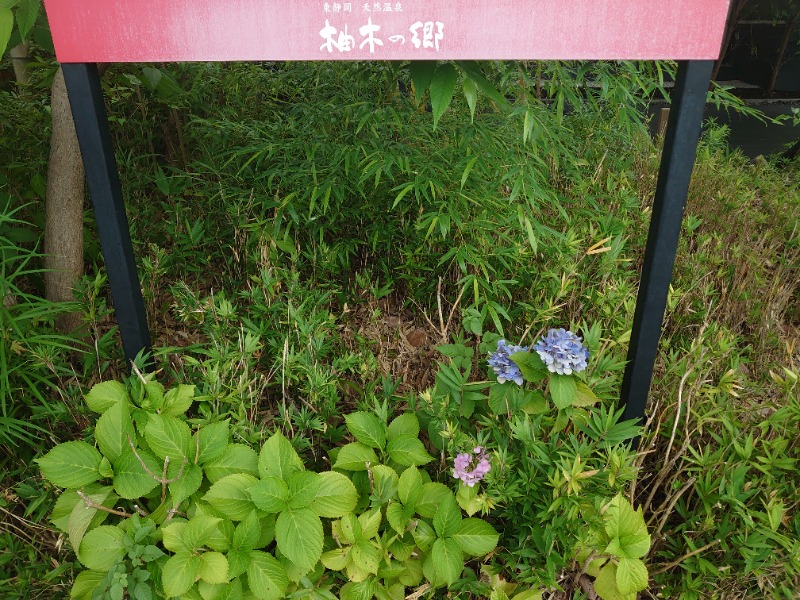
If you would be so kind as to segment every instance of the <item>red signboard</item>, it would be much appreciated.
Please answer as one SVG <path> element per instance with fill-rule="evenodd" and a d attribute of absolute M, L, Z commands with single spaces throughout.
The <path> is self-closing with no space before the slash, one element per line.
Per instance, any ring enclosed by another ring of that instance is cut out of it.
<path fill-rule="evenodd" d="M 729 0 L 394 0 L 390 2 L 299 0 L 44 0 L 59 62 L 133 62 L 267 60 L 370 60 L 521 59 L 716 59 L 719 53 Z"/>

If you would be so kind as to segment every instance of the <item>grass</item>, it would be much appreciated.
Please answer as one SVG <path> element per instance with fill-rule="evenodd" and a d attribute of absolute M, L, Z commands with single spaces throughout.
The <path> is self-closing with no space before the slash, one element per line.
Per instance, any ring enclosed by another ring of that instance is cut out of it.
<path fill-rule="evenodd" d="M 458 98 L 433 131 L 431 116 L 396 84 L 407 76 L 395 65 L 228 65 L 167 67 L 184 92 L 164 100 L 141 85 L 129 69 L 115 68 L 106 77 L 118 157 L 159 368 L 166 382 L 195 382 L 204 401 L 200 416 L 228 414 L 240 439 L 256 444 L 276 425 L 293 434 L 293 443 L 314 460 L 345 435 L 339 414 L 378 399 L 401 405 L 433 385 L 438 343 L 462 340 L 477 347 L 485 332 L 498 332 L 518 343 L 529 343 L 550 326 L 569 326 L 591 338 L 604 357 L 589 376 L 603 400 L 617 402 L 658 164 L 658 146 L 624 113 L 603 102 L 564 115 L 528 99 L 508 72 L 507 96 L 517 96 L 512 117 L 483 104 L 471 124 L 467 104 Z M 723 129 L 711 128 L 698 154 L 650 402 L 651 417 L 630 496 L 643 506 L 653 534 L 651 597 L 790 597 L 795 583 L 800 522 L 796 499 L 798 338 L 800 165 L 748 160 L 725 149 Z M 63 440 L 87 427 L 80 396 L 93 382 L 125 374 L 95 242 L 88 242 L 89 271 L 76 296 L 86 317 L 89 351 L 76 357 L 54 351 L 60 343 L 43 343 L 52 353 L 41 385 L 17 384 L 37 391 L 21 414 L 36 415 Z M 13 462 L 3 483 L 3 548 L 28 554 L 25 566 L 8 563 L 0 590 L 5 597 L 63 597 L 73 556 L 50 531 L 46 518 L 53 496 L 30 469 Z M 0 105 L 0 122 L 11 124 L 27 143 L 2 144 L 0 163 L 11 166 L 0 186 L 39 236 L 47 117 L 42 104 L 6 94 Z M 24 276 L 32 302 L 42 294 L 34 276 Z M 524 144 L 526 115 L 541 126 Z M 54 440 L 44 438 L 30 449 L 44 453 Z M 10 462 L 21 459 L 4 444 Z M 35 240 L 17 244 L 33 251 Z"/>

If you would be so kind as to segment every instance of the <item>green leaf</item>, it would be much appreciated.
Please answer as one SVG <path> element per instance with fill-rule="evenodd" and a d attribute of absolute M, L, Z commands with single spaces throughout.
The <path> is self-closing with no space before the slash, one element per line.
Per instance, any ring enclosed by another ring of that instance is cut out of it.
<path fill-rule="evenodd" d="M 499 539 L 499 535 L 490 524 L 480 519 L 472 518 L 467 518 L 462 521 L 452 536 L 462 551 L 471 556 L 483 556 L 494 550 Z"/>
<path fill-rule="evenodd" d="M 141 460 L 137 459 L 130 447 L 123 452 L 121 456 L 114 464 L 114 488 L 121 498 L 136 499 L 146 495 L 159 485 L 157 480 L 143 469 L 142 462 L 153 475 L 161 477 L 162 466 L 146 451 L 139 449 L 138 453 Z"/>
<path fill-rule="evenodd" d="M 228 446 L 230 435 L 229 419 L 219 422 L 203 426 L 199 431 L 195 433 L 195 447 L 199 449 L 197 460 L 197 464 L 204 464 L 219 458 Z"/>
<path fill-rule="evenodd" d="M 11 10 L 7 8 L 0 8 L 0 57 L 2 57 L 5 52 L 13 30 L 14 16 Z"/>
<path fill-rule="evenodd" d="M 130 399 L 124 385 L 117 381 L 106 381 L 94 385 L 89 392 L 85 395 L 85 399 L 89 408 L 93 411 L 99 413 L 103 413 L 115 404 L 121 402 L 130 403 Z M 0 30 L 0 46 L 2 46 L 2 33 Z"/>
<path fill-rule="evenodd" d="M 336 571 L 342 571 L 350 562 L 350 547 L 343 547 L 325 552 L 321 555 L 320 560 L 325 568 Z"/>
<path fill-rule="evenodd" d="M 456 502 L 455 498 L 451 492 L 448 495 L 444 496 L 437 509 L 433 519 L 433 525 L 438 537 L 442 538 L 451 537 L 457 531 L 462 520 L 461 514 Z"/>
<path fill-rule="evenodd" d="M 192 550 L 205 546 L 214 536 L 218 529 L 222 519 L 204 514 L 196 514 L 186 523 L 186 527 L 182 531 L 183 541 L 188 548 Z"/>
<path fill-rule="evenodd" d="M 102 457 L 99 451 L 84 441 L 71 441 L 57 445 L 44 456 L 36 460 L 40 467 L 44 477 L 57 487 L 70 488 L 78 488 L 89 484 L 100 479 L 99 467 Z"/>
<path fill-rule="evenodd" d="M 210 482 L 214 483 L 229 475 L 238 474 L 245 474 L 254 476 L 258 476 L 259 472 L 258 465 L 258 456 L 252 448 L 243 444 L 229 444 L 217 458 L 209 460 L 203 467 L 205 473 Z"/>
<path fill-rule="evenodd" d="M 70 543 L 74 549 L 78 549 L 87 530 L 94 519 L 99 512 L 98 508 L 91 508 L 87 505 L 86 501 L 81 498 L 79 502 L 75 505 L 69 516 L 67 526 Z M 105 486 L 92 493 L 86 493 L 86 497 L 95 505 L 108 507 L 112 506 L 118 498 L 111 493 L 113 489 L 109 486 Z"/>
<path fill-rule="evenodd" d="M 41 5 L 41 0 L 20 0 L 17 10 L 16 19 L 21 38 L 25 42 L 29 33 L 35 24 Z"/>
<path fill-rule="evenodd" d="M 382 519 L 382 514 L 380 508 L 375 508 L 374 510 L 363 513 L 357 519 L 361 528 L 361 538 L 368 539 L 376 537 L 378 534 L 379 527 Z M 357 541 L 360 536 L 356 536 Z"/>
<path fill-rule="evenodd" d="M 51 513 L 50 518 L 51 522 L 59 531 L 68 532 L 68 524 L 69 518 L 73 510 L 80 503 L 85 504 L 78 494 L 76 490 L 64 490 L 58 497 Z"/>
<path fill-rule="evenodd" d="M 543 380 L 549 374 L 546 366 L 537 352 L 522 351 L 511 354 L 509 358 L 518 366 L 525 380 L 532 383 L 536 383 Z"/>
<path fill-rule="evenodd" d="M 558 409 L 562 410 L 572 405 L 577 398 L 577 387 L 575 379 L 570 375 L 561 375 L 553 372 L 550 377 L 550 390 L 551 396 L 555 405 Z"/>
<path fill-rule="evenodd" d="M 258 543 L 261 536 L 261 524 L 257 510 L 253 510 L 240 524 L 236 526 L 233 539 L 233 547 L 242 550 L 252 550 L 258 547 Z"/>
<path fill-rule="evenodd" d="M 246 518 L 255 507 L 248 491 L 258 480 L 250 475 L 239 473 L 240 474 L 229 475 L 214 483 L 202 499 L 230 519 L 236 521 L 240 521 Z"/>
<path fill-rule="evenodd" d="M 426 560 L 423 568 L 426 577 L 430 580 L 432 584 L 436 585 L 440 582 L 450 586 L 459 578 L 464 567 L 464 560 L 463 555 L 457 543 L 451 539 L 440 539 L 434 541 L 431 551 Z"/>
<path fill-rule="evenodd" d="M 459 486 L 456 497 L 458 504 L 470 517 L 480 510 L 482 505 L 478 498 L 478 488 L 475 486 L 469 486 L 462 483 Z"/>
<path fill-rule="evenodd" d="M 409 467 L 403 471 L 399 479 L 398 492 L 401 502 L 406 506 L 414 506 L 422 493 L 423 479 L 419 470 L 414 467 Z"/>
<path fill-rule="evenodd" d="M 250 564 L 250 551 L 241 549 L 232 549 L 227 554 L 229 566 L 228 576 L 232 578 L 238 577 L 247 570 Z"/>
<path fill-rule="evenodd" d="M 191 464 L 185 467 L 181 477 L 168 485 L 173 506 L 177 506 L 184 500 L 196 493 L 199 489 L 203 480 L 203 474 L 200 465 Z"/>
<path fill-rule="evenodd" d="M 316 497 L 320 489 L 323 482 L 317 473 L 303 471 L 292 474 L 289 478 L 288 484 L 289 496 L 288 507 L 294 509 L 309 507 Z"/>
<path fill-rule="evenodd" d="M 130 416 L 129 405 L 125 402 L 118 402 L 105 411 L 98 419 L 95 431 L 95 438 L 102 454 L 112 462 L 116 462 L 125 450 L 129 448 L 129 439 L 134 440 L 135 436 Z"/>
<path fill-rule="evenodd" d="M 390 502 L 386 508 L 386 518 L 391 526 L 398 534 L 402 535 L 408 525 L 410 519 L 405 514 L 402 505 L 397 502 Z"/>
<path fill-rule="evenodd" d="M 389 425 L 387 430 L 388 436 L 388 440 L 392 440 L 401 435 L 408 435 L 414 437 L 418 437 L 420 430 L 419 421 L 414 413 L 404 413 L 395 418 Z"/>
<path fill-rule="evenodd" d="M 432 518 L 435 514 L 439 506 L 447 496 L 452 494 L 449 488 L 440 483 L 430 482 L 423 485 L 421 493 L 416 505 L 416 511 L 421 517 Z"/>
<path fill-rule="evenodd" d="M 261 477 L 273 476 L 287 481 L 293 473 L 304 470 L 305 466 L 289 440 L 279 431 L 270 437 L 261 449 L 258 462 L 258 470 Z"/>
<path fill-rule="evenodd" d="M 471 117 L 471 121 L 474 121 L 475 112 L 477 103 L 477 86 L 473 80 L 467 77 L 463 83 L 463 92 L 469 106 Z"/>
<path fill-rule="evenodd" d="M 96 571 L 84 570 L 77 575 L 70 592 L 70 598 L 74 600 L 92 600 L 92 593 L 105 576 L 105 573 Z"/>
<path fill-rule="evenodd" d="M 250 589 L 255 597 L 261 600 L 276 600 L 283 597 L 289 587 L 289 579 L 285 569 L 279 561 L 269 554 L 259 551 L 251 551 L 250 556 L 250 564 L 247 569 L 247 577 Z"/>
<path fill-rule="evenodd" d="M 149 447 L 158 458 L 163 459 L 169 457 L 171 462 L 179 464 L 184 457 L 189 457 L 189 452 L 191 437 L 191 433 L 187 424 L 175 417 L 156 414 L 150 414 L 144 432 L 145 438 Z M 194 452 L 190 457 L 194 459 Z"/>
<path fill-rule="evenodd" d="M 377 465 L 372 468 L 372 473 L 374 485 L 372 497 L 374 503 L 380 504 L 384 504 L 394 497 L 398 488 L 399 478 L 394 469 L 384 465 Z"/>
<path fill-rule="evenodd" d="M 386 442 L 386 426 L 373 414 L 365 412 L 357 412 L 346 415 L 345 419 L 348 429 L 358 442 L 375 449 L 382 449 Z"/>
<path fill-rule="evenodd" d="M 436 533 L 432 527 L 423 520 L 417 520 L 416 524 L 412 530 L 412 537 L 417 545 L 423 552 L 427 552 L 433 543 L 437 540 Z"/>
<path fill-rule="evenodd" d="M 354 510 L 358 500 L 358 493 L 352 482 L 343 474 L 330 471 L 319 473 L 321 484 L 310 507 L 318 516 L 329 518 L 338 518 Z"/>
<path fill-rule="evenodd" d="M 288 486 L 281 478 L 268 476 L 255 483 L 248 491 L 253 502 L 257 508 L 267 513 L 278 513 L 284 510 L 288 507 L 287 503 L 290 495 Z"/>
<path fill-rule="evenodd" d="M 375 597 L 377 583 L 371 578 L 370 578 L 356 582 L 352 581 L 341 587 L 340 594 L 340 600 L 371 600 Z"/>
<path fill-rule="evenodd" d="M 573 406 L 578 407 L 585 407 L 592 406 L 600 401 L 600 400 L 588 386 L 581 381 L 576 381 L 576 393 L 577 391 L 576 399 L 573 403 Z"/>
<path fill-rule="evenodd" d="M 616 554 L 628 558 L 640 558 L 646 555 L 649 550 L 651 542 L 644 519 L 641 508 L 635 511 L 629 501 L 618 494 L 611 502 L 605 514 L 606 522 L 605 529 L 613 544 L 616 539 L 619 550 L 625 554 Z"/>
<path fill-rule="evenodd" d="M 321 520 L 311 509 L 305 508 L 284 510 L 278 517 L 276 523 L 276 539 L 279 550 L 299 568 L 308 571 L 318 562 L 323 548 L 323 530 Z"/>
<path fill-rule="evenodd" d="M 452 100 L 458 77 L 458 73 L 454 67 L 450 64 L 442 64 L 436 70 L 430 83 L 430 95 L 435 129 L 440 118 L 446 110 Z"/>
<path fill-rule="evenodd" d="M 596 592 L 603 600 L 636 600 L 636 594 L 622 594 L 617 587 L 616 582 L 616 577 L 617 565 L 610 561 L 601 569 L 593 584 Z"/>
<path fill-rule="evenodd" d="M 350 471 L 365 471 L 367 468 L 366 464 L 377 464 L 379 461 L 374 451 L 369 447 L 359 442 L 355 442 L 346 445 L 340 448 L 334 465 L 332 467 Z"/>
<path fill-rule="evenodd" d="M 427 453 L 423 444 L 418 438 L 408 435 L 400 435 L 390 441 L 387 447 L 388 453 L 391 459 L 400 465 L 407 466 L 417 466 L 426 464 L 432 461 L 433 457 Z"/>
<path fill-rule="evenodd" d="M 200 555 L 200 560 L 199 577 L 204 581 L 211 584 L 220 584 L 227 583 L 228 579 L 228 571 L 229 567 L 227 558 L 222 554 L 218 552 L 206 552 Z"/>
<path fill-rule="evenodd" d="M 617 565 L 616 582 L 618 590 L 623 594 L 633 594 L 646 588 L 648 584 L 649 578 L 647 568 L 641 560 L 630 558 L 620 558 Z"/>
<path fill-rule="evenodd" d="M 187 526 L 187 522 L 172 522 L 167 525 L 162 527 L 161 530 L 163 536 L 162 541 L 164 548 L 174 553 L 189 553 L 193 552 L 194 548 L 187 544 L 184 534 Z"/>
<path fill-rule="evenodd" d="M 373 544 L 365 540 L 355 544 L 352 548 L 350 556 L 357 567 L 369 573 L 377 574 L 381 558 L 379 551 Z"/>
<path fill-rule="evenodd" d="M 425 92 L 429 87 L 437 66 L 436 61 L 412 61 L 410 64 L 410 73 L 417 102 L 421 100 Z"/>
<path fill-rule="evenodd" d="M 190 407 L 194 400 L 195 386 L 193 385 L 180 384 L 176 387 L 168 391 L 164 396 L 163 408 L 161 410 L 161 414 L 177 417 L 184 414 Z"/>
<path fill-rule="evenodd" d="M 456 61 L 456 63 L 465 73 L 469 78 L 475 82 L 480 92 L 501 108 L 505 109 L 509 109 L 509 103 L 505 98 L 501 92 L 497 90 L 493 84 L 487 79 L 483 75 L 480 68 L 476 62 L 472 61 Z"/>
<path fill-rule="evenodd" d="M 125 533 L 118 527 L 103 525 L 88 532 L 82 539 L 78 553 L 78 557 L 81 563 L 89 569 L 99 571 L 108 571 L 126 554 L 124 542 Z"/>
<path fill-rule="evenodd" d="M 182 596 L 192 587 L 199 577 L 201 565 L 201 560 L 199 556 L 181 553 L 170 557 L 164 564 L 162 571 L 162 583 L 164 592 L 167 597 Z"/>

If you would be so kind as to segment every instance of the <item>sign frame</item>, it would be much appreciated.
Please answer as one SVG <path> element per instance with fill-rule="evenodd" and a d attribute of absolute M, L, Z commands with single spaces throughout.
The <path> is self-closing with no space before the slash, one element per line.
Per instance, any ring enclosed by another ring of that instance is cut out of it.
<path fill-rule="evenodd" d="M 425 59 L 488 58 L 680 59 L 665 136 L 625 370 L 621 390 L 625 419 L 643 419 L 650 390 L 685 206 L 702 125 L 702 119 L 714 61 L 718 56 L 729 0 L 664 0 L 660 5 L 684 6 L 689 3 L 710 10 L 714 28 L 711 45 L 705 39 L 690 52 L 669 52 L 669 46 L 657 51 L 638 46 L 603 54 L 592 43 L 575 46 L 569 57 L 534 49 L 527 56 L 515 56 L 525 50 L 515 46 L 506 54 L 489 49 L 485 53 L 464 47 L 460 53 L 433 53 Z M 95 19 L 102 10 L 90 11 L 96 0 L 45 0 L 57 53 L 62 67 L 107 271 L 125 356 L 129 362 L 142 352 L 150 352 L 152 344 L 126 214 L 97 62 L 137 62 L 183 58 L 199 60 L 202 55 L 184 50 L 177 53 L 135 53 L 128 57 L 99 44 L 84 44 L 86 52 L 80 50 L 81 41 L 109 38 Z M 652 0 L 495 0 L 495 4 L 512 6 L 527 3 L 545 7 L 563 4 L 600 7 L 616 15 L 632 6 L 653 8 Z M 229 4 L 214 0 L 115 0 L 114 5 L 143 9 L 154 3 L 179 7 L 219 5 L 251 7 L 256 0 L 230 0 Z M 209 60 L 231 60 L 239 55 L 209 52 Z M 453 5 L 452 0 L 423 0 L 426 6 Z M 270 49 L 260 60 L 284 60 Z M 109 30 L 118 32 L 127 24 L 116 22 Z M 259 0 L 261 4 L 277 4 L 279 0 Z M 310 5 L 313 0 L 298 0 L 302 5 Z M 87 36 L 87 31 L 95 31 L 96 36 Z M 687 22 L 679 15 L 679 23 Z M 299 57 L 286 53 L 293 60 Z M 470 6 L 478 2 L 467 0 Z"/>

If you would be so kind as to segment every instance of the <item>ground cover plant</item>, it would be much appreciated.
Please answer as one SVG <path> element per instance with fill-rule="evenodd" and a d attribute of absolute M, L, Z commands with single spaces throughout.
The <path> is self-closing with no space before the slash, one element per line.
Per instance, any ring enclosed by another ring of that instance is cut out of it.
<path fill-rule="evenodd" d="M 42 180 L 46 171 L 47 100 L 3 91 L 0 118 L 7 247 L 31 266 L 10 281 L 18 303 L 3 306 L 13 327 L 2 337 L 9 381 L 7 417 L 25 422 L 23 445 L 4 439 L 3 556 L 26 555 L 28 561 L 5 560 L 0 590 L 4 597 L 70 597 L 91 597 L 148 597 L 166 592 L 208 598 L 274 594 L 267 572 L 298 597 L 474 597 L 509 598 L 656 597 L 792 597 L 797 583 L 797 378 L 798 165 L 746 160 L 724 149 L 724 129 L 708 128 L 700 151 L 651 399 L 652 417 L 642 432 L 619 420 L 618 397 L 659 150 L 640 122 L 642 102 L 660 81 L 635 65 L 482 65 L 498 97 L 469 65 L 449 65 L 459 82 L 446 112 L 434 108 L 425 74 L 396 64 L 186 65 L 111 68 L 104 79 L 153 338 L 157 377 L 130 374 L 121 357 L 95 241 L 86 238 L 87 273 L 76 294 L 84 330 L 69 336 L 54 333 L 55 310 L 40 300 Z M 277 445 L 299 472 L 351 483 L 358 499 L 349 510 L 322 512 L 280 493 L 284 487 L 252 458 Z M 549 372 L 535 348 L 551 329 L 576 332 L 590 356 L 575 374 Z M 305 555 L 269 523 L 289 520 L 281 501 L 323 526 L 323 542 Z M 215 473 L 190 444 L 212 431 L 240 454 L 231 472 Z M 63 481 L 49 470 L 64 444 L 92 462 L 92 482 Z M 416 464 L 403 464 L 392 456 L 391 433 L 398 419 L 418 422 Z M 165 467 L 154 427 L 175 424 L 181 453 Z M 470 551 L 458 543 L 453 527 L 482 528 L 485 544 Z M 142 489 L 126 490 L 118 463 L 123 459 L 143 472 L 130 475 Z M 279 489 L 274 506 L 246 491 L 260 482 L 264 492 Z M 420 483 L 441 496 L 427 504 L 411 497 Z M 108 544 L 106 554 L 80 550 L 87 536 Z M 424 568 L 434 545 L 440 554 L 461 558 Z M 117 402 L 98 407 L 99 390 L 115 390 Z M 201 528 L 196 544 L 185 545 L 185 528 Z M 639 454 L 627 446 L 636 433 L 643 435 Z M 226 476 L 238 492 L 229 503 Z M 589 77 L 602 84 L 581 91 Z"/>

